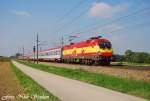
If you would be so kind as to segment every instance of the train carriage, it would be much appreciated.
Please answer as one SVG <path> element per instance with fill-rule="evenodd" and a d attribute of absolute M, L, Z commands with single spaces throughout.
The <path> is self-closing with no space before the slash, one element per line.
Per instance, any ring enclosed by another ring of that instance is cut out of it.
<path fill-rule="evenodd" d="M 59 47 L 55 48 L 50 48 L 46 50 L 40 51 L 39 54 L 39 59 L 45 61 L 60 61 L 61 59 L 61 48 Z"/>
<path fill-rule="evenodd" d="M 39 51 L 38 58 L 39 61 L 60 61 L 62 56 L 61 55 L 61 51 L 62 53 L 61 47 L 56 47 L 58 48 L 50 48 L 45 50 Z M 37 60 L 37 56 L 36 52 L 34 53 L 33 53 L 23 56 L 28 58 L 25 59 L 27 60 Z"/>

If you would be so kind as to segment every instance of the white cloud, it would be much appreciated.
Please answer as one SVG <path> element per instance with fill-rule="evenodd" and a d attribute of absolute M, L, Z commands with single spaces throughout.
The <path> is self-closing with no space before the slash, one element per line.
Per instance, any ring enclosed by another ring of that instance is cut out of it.
<path fill-rule="evenodd" d="M 32 14 L 26 11 L 24 11 L 12 10 L 12 13 L 18 16 L 21 16 L 30 17 L 31 15 Z"/>
<path fill-rule="evenodd" d="M 93 5 L 91 7 L 89 13 L 90 11 L 90 15 L 94 16 L 98 16 L 103 18 L 107 18 L 111 17 L 116 14 L 124 11 L 128 8 L 128 5 L 126 4 L 115 5 L 115 6 L 102 2 L 95 2 L 97 3 L 93 3 Z"/>

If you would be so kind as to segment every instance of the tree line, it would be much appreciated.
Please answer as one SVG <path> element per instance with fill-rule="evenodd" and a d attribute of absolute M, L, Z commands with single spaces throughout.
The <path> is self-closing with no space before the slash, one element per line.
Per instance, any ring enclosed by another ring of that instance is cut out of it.
<path fill-rule="evenodd" d="M 8 57 L 0 56 L 0 62 L 6 62 L 10 60 Z"/>
<path fill-rule="evenodd" d="M 113 56 L 114 61 L 120 62 L 124 62 L 137 63 L 150 63 L 150 54 L 145 52 L 134 52 L 131 50 L 126 50 L 124 55 L 120 55 L 116 54 Z"/>

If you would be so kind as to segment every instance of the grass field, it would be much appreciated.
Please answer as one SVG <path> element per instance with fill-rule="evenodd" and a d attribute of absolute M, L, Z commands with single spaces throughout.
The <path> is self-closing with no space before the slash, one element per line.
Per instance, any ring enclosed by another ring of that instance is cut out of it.
<path fill-rule="evenodd" d="M 36 64 L 29 62 L 25 62 L 21 61 L 19 62 L 32 67 L 38 69 L 48 72 L 52 73 L 66 77 L 73 79 L 74 79 L 89 83 L 99 86 L 100 86 L 114 90 L 129 94 L 145 98 L 150 100 L 150 83 L 146 82 L 133 80 L 123 79 L 112 76 L 110 76 L 102 74 L 98 74 L 89 72 L 79 69 L 71 70 L 73 69 L 62 68 L 53 66 L 49 66 L 40 64 Z"/>
<path fill-rule="evenodd" d="M 150 67 L 150 64 L 142 63 L 135 63 L 123 62 L 111 62 L 112 65 L 125 65 L 129 66 L 142 67 Z"/>
<path fill-rule="evenodd" d="M 32 79 L 28 76 L 26 75 L 18 69 L 17 70 L 16 66 L 11 63 L 11 66 L 17 77 L 20 82 L 21 86 L 24 88 L 25 92 L 28 96 L 38 95 L 39 96 L 44 96 L 42 95 L 47 96 L 49 96 L 49 98 L 39 100 L 39 99 L 35 101 L 61 101 L 59 99 L 50 93 L 45 89 L 39 85 Z"/>
<path fill-rule="evenodd" d="M 23 95 L 24 93 L 24 91 L 17 78 L 15 74 L 12 70 L 11 65 L 9 61 L 10 60 L 1 62 L 0 60 L 0 101 L 4 100 L 7 101 L 13 100 L 14 101 L 13 99 L 9 98 L 5 98 L 3 97 L 8 95 L 12 96 L 16 96 L 15 97 L 19 95 L 19 94 Z M 23 100 L 18 100 L 21 101 Z"/>

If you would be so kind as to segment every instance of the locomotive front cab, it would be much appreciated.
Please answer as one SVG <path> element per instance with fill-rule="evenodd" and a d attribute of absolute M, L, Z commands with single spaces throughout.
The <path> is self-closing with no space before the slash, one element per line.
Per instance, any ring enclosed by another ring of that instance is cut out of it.
<path fill-rule="evenodd" d="M 99 45 L 100 48 L 105 49 L 105 48 L 110 49 L 112 45 L 111 44 L 110 42 L 100 42 Z"/>
<path fill-rule="evenodd" d="M 106 42 L 99 42 L 99 53 L 103 56 L 112 56 L 112 51 L 113 53 L 112 49 L 112 46 L 110 42 L 108 41 Z"/>
<path fill-rule="evenodd" d="M 99 40 L 101 41 L 98 43 L 99 48 L 98 52 L 99 56 L 99 62 L 103 63 L 110 64 L 111 58 L 113 53 L 111 41 L 110 43 L 108 40 L 103 41 Z"/>

